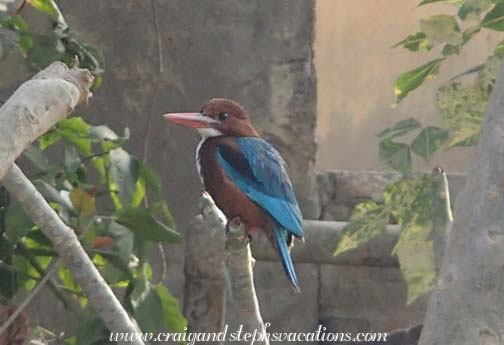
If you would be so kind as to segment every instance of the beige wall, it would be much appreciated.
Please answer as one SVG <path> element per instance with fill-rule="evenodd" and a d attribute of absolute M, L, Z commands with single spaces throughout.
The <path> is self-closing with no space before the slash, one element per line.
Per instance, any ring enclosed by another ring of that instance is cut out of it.
<path fill-rule="evenodd" d="M 440 118 L 435 103 L 435 92 L 438 86 L 456 74 L 484 61 L 502 36 L 486 30 L 480 33 L 475 42 L 469 43 L 461 54 L 450 59 L 443 65 L 439 76 L 429 81 L 392 110 L 391 106 L 394 102 L 393 84 L 396 77 L 401 73 L 422 64 L 439 55 L 439 48 L 427 53 L 414 53 L 404 49 L 390 49 L 391 46 L 419 28 L 419 19 L 432 14 L 448 13 L 453 7 L 445 5 L 415 7 L 421 0 L 318 0 L 316 11 L 316 29 L 315 60 L 318 78 L 318 114 L 319 122 L 317 131 L 319 143 L 318 168 L 365 169 L 385 169 L 377 160 L 377 132 L 399 120 L 414 116 L 424 124 L 440 124 Z M 432 164 L 441 164 L 448 170 L 465 171 L 471 153 L 471 149 L 455 149 L 436 157 Z M 425 164 L 416 162 L 416 169 L 431 168 Z"/>

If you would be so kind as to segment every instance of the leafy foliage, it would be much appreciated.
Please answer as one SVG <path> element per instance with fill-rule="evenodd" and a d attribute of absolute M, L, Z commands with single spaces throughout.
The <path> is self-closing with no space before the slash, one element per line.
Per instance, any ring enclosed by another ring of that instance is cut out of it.
<path fill-rule="evenodd" d="M 22 154 L 27 164 L 36 172 L 31 179 L 65 223 L 76 232 L 83 246 L 107 282 L 116 288 L 122 290 L 123 304 L 137 319 L 144 331 L 157 331 L 163 328 L 181 332 L 186 325 L 177 300 L 165 287 L 152 282 L 152 273 L 149 262 L 150 249 L 156 242 L 175 243 L 180 239 L 171 214 L 161 192 L 161 179 L 141 160 L 123 148 L 129 137 L 129 129 L 120 136 L 106 125 L 93 126 L 78 115 L 61 121 Z M 81 66 L 90 69 L 97 78 L 94 88 L 99 86 L 105 66 L 103 54 L 98 50 L 76 39 L 54 0 L 27 0 L 28 4 L 45 15 L 53 25 L 52 31 L 46 33 L 32 32 L 20 13 L 0 12 L 0 60 L 6 57 L 16 46 L 24 57 L 27 69 L 35 72 L 58 60 L 72 65 L 76 55 Z M 47 267 L 58 255 L 52 248 L 51 243 L 30 220 L 15 200 L 11 200 L 5 189 L 0 189 L 0 295 L 8 299 L 32 290 L 38 280 L 45 275 Z M 99 344 L 106 340 L 107 333 L 101 321 L 87 306 L 87 299 L 67 268 L 60 265 L 57 282 L 48 285 L 67 308 L 71 308 L 75 299 L 87 315 L 74 335 L 67 339 L 67 344 Z M 150 207 L 144 207 L 147 195 L 151 196 Z M 56 163 L 49 156 L 62 156 Z"/>
<path fill-rule="evenodd" d="M 459 54 L 467 43 L 478 33 L 483 29 L 498 31 L 504 31 L 504 5 L 501 1 L 489 0 L 424 0 L 418 5 L 425 5 L 436 2 L 441 2 L 452 5 L 458 8 L 457 16 L 441 14 L 421 19 L 420 24 L 421 30 L 410 35 L 393 47 L 402 47 L 414 51 L 429 50 L 436 46 L 442 46 L 441 52 L 442 56 L 410 71 L 401 74 L 397 79 L 395 85 L 396 102 L 400 102 L 404 97 L 424 83 L 429 78 L 438 73 L 442 61 L 451 55 Z M 474 20 L 477 24 L 473 25 Z"/>
<path fill-rule="evenodd" d="M 412 302 L 419 296 L 433 287 L 436 280 L 433 238 L 433 218 L 450 212 L 438 209 L 447 203 L 432 202 L 447 190 L 446 186 L 440 184 L 429 174 L 413 173 L 413 153 L 428 163 L 432 156 L 442 148 L 474 145 L 478 138 L 484 114 L 504 53 L 504 40 L 498 44 L 485 63 L 462 72 L 437 90 L 437 104 L 442 117 L 442 127 L 423 126 L 414 118 L 402 120 L 378 134 L 379 142 L 379 158 L 382 163 L 401 174 L 402 178 L 388 186 L 379 200 L 363 202 L 356 207 L 334 253 L 339 254 L 357 247 L 385 231 L 389 219 L 397 222 L 400 227 L 399 239 L 392 253 L 399 257 L 401 270 L 408 286 L 408 303 Z M 414 52 L 425 51 L 440 45 L 441 56 L 398 76 L 395 85 L 396 102 L 400 102 L 430 78 L 437 74 L 441 66 L 451 55 L 460 53 L 466 44 L 483 29 L 504 31 L 504 3 L 500 0 L 422 0 L 419 6 L 435 3 L 446 3 L 458 8 L 457 15 L 435 15 L 420 20 L 420 30 L 410 35 L 392 47 L 402 47 Z"/>

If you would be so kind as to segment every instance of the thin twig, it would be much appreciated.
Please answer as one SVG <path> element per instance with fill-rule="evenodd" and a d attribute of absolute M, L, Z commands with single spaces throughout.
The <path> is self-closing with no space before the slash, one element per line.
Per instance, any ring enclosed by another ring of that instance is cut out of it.
<path fill-rule="evenodd" d="M 7 330 L 10 326 L 16 319 L 19 315 L 26 307 L 36 296 L 46 284 L 49 280 L 54 272 L 59 263 L 59 259 L 51 262 L 50 266 L 45 275 L 39 282 L 36 286 L 27 296 L 19 306 L 10 316 L 7 320 L 0 328 L 0 335 Z"/>
<path fill-rule="evenodd" d="M 143 159 L 146 163 L 148 159 L 150 139 L 152 130 L 152 125 L 155 107 L 157 100 L 158 93 L 160 85 L 160 75 L 162 75 L 164 71 L 162 44 L 159 28 L 159 25 L 157 13 L 157 0 L 151 0 L 152 17 L 152 21 L 155 33 L 157 46 L 157 58 L 159 74 L 155 76 L 153 85 L 154 89 L 154 94 L 152 98 L 152 102 L 150 104 L 147 123 L 144 135 L 143 155 Z M 166 254 L 163 245 L 160 241 L 157 246 L 157 250 L 160 258 L 161 269 L 160 282 L 165 281 L 167 269 L 166 260 Z M 145 195 L 144 203 L 147 208 L 149 205 L 148 197 Z"/>
<path fill-rule="evenodd" d="M 159 27 L 157 12 L 157 0 L 151 0 L 152 13 L 153 17 L 153 23 L 155 31 L 156 37 L 157 46 L 158 58 L 159 73 L 162 74 L 164 71 L 163 56 L 162 49 L 162 45 Z"/>

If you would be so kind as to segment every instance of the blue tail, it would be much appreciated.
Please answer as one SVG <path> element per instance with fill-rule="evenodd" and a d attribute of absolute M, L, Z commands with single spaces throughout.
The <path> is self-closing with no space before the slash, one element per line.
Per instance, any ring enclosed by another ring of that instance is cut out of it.
<path fill-rule="evenodd" d="M 279 254 L 284 270 L 290 281 L 295 291 L 299 293 L 300 291 L 298 280 L 296 274 L 287 243 L 287 231 L 283 229 L 276 223 L 274 229 L 274 234 Z"/>

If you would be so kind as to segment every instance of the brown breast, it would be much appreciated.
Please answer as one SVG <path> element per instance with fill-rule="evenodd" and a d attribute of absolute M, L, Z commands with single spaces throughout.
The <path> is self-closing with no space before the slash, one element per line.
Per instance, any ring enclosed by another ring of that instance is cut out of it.
<path fill-rule="evenodd" d="M 238 149 L 233 137 L 220 136 L 216 137 L 208 138 L 201 146 L 199 154 L 201 174 L 206 190 L 212 197 L 219 208 L 226 216 L 229 219 L 240 217 L 247 227 L 249 232 L 256 228 L 260 228 L 266 231 L 271 230 L 271 220 L 269 215 L 243 193 L 227 176 L 220 165 L 217 159 L 217 146 L 226 146 L 237 151 Z"/>

